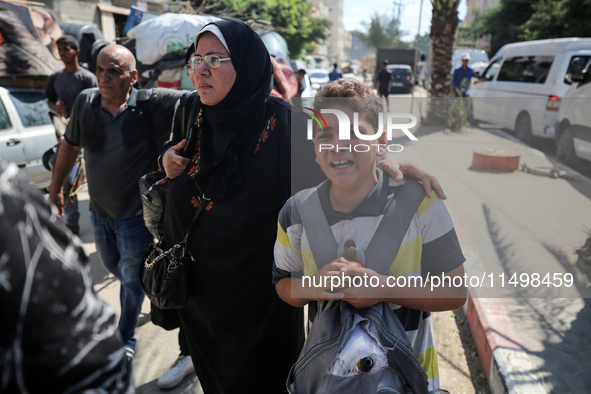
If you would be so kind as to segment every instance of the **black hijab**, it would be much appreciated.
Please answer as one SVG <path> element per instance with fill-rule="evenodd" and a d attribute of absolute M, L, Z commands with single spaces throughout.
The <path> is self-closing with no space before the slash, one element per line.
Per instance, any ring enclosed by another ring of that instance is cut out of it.
<path fill-rule="evenodd" d="M 272 87 L 273 69 L 266 47 L 256 32 L 243 23 L 235 20 L 220 20 L 207 25 L 216 25 L 222 33 L 229 49 L 231 60 L 237 74 L 235 82 L 226 96 L 217 104 L 213 106 L 202 105 L 205 120 L 201 135 L 201 155 L 200 170 L 195 176 L 197 180 L 202 179 L 207 182 L 206 193 L 215 199 L 227 199 L 237 194 L 243 186 L 244 176 L 248 169 L 258 137 L 264 127 L 266 112 L 265 107 Z M 197 36 L 195 43 L 196 48 L 201 36 Z"/>

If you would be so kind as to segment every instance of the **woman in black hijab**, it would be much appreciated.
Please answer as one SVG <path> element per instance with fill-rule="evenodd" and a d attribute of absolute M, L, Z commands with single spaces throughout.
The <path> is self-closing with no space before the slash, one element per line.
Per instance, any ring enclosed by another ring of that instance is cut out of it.
<path fill-rule="evenodd" d="M 175 139 L 164 148 L 163 163 L 168 176 L 176 179 L 170 184 L 165 212 L 165 246 L 170 247 L 182 239 L 203 194 L 211 199 L 189 238 L 189 246 L 197 262 L 191 269 L 190 294 L 186 307 L 177 311 L 181 327 L 187 338 L 195 369 L 205 393 L 274 393 L 284 391 L 286 378 L 292 363 L 296 360 L 304 339 L 302 310 L 283 303 L 278 297 L 272 284 L 271 273 L 278 211 L 290 195 L 290 106 L 284 101 L 269 95 L 272 85 L 273 71 L 267 50 L 256 33 L 241 22 L 224 20 L 208 24 L 195 38 L 196 50 L 190 62 L 189 74 L 199 94 L 194 100 L 189 100 L 184 111 L 187 117 L 193 108 L 191 138 L 185 143 L 180 126 L 183 108 L 178 107 L 173 134 Z"/>
<path fill-rule="evenodd" d="M 161 165 L 174 181 L 170 184 L 165 209 L 164 240 L 166 249 L 181 241 L 198 205 L 207 204 L 189 238 L 189 247 L 197 262 L 190 268 L 190 295 L 184 309 L 163 312 L 153 307 L 152 320 L 169 330 L 179 324 L 186 337 L 196 372 L 205 393 L 283 393 L 290 366 L 296 361 L 304 340 L 302 309 L 285 304 L 277 295 L 272 282 L 273 249 L 276 237 L 278 212 L 291 195 L 291 127 L 297 123 L 305 124 L 306 119 L 281 99 L 269 95 L 272 88 L 273 71 L 268 52 L 258 34 L 242 23 L 231 19 L 207 24 L 195 38 L 195 52 L 189 60 L 189 75 L 199 94 L 194 94 L 177 108 L 173 128 L 173 139 L 163 148 Z M 309 187 L 320 183 L 322 172 L 314 166 L 314 159 L 297 156 L 293 161 L 302 160 L 293 168 L 308 175 Z M 431 181 L 439 192 L 436 180 L 412 166 L 409 171 L 425 183 L 428 190 Z M 402 176 L 396 166 L 389 171 L 400 180 Z M 311 147 L 301 151 L 314 153 Z M 305 185 L 296 185 L 295 191 Z"/>

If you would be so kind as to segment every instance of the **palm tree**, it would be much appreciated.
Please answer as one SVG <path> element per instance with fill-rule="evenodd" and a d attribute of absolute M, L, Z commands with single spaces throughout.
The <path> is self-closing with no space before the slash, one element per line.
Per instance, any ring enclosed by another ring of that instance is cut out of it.
<path fill-rule="evenodd" d="M 398 17 L 385 14 L 376 13 L 371 16 L 369 24 L 366 20 L 362 24 L 366 30 L 366 32 L 361 32 L 357 31 L 353 33 L 367 45 L 375 49 L 382 48 L 392 48 L 399 42 L 404 32 L 399 29 L 400 22 Z"/>
<path fill-rule="evenodd" d="M 458 7 L 461 0 L 431 0 L 433 8 L 430 38 L 431 36 L 433 52 L 431 63 L 431 83 L 430 96 L 437 99 L 430 101 L 428 119 L 432 122 L 440 122 L 447 118 L 448 108 L 448 100 L 438 99 L 436 98 L 449 97 L 451 90 L 451 63 L 455 38 L 455 32 L 459 21 L 458 16 Z"/>

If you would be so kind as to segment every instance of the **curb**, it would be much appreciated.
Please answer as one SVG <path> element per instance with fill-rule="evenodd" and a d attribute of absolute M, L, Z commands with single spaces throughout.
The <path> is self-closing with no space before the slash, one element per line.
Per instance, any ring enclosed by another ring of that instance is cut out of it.
<path fill-rule="evenodd" d="M 523 345 L 520 337 L 504 307 L 502 298 L 477 298 L 475 289 L 470 288 L 468 292 L 468 300 L 463 307 L 478 355 L 490 388 L 493 394 L 516 393 L 548 393 L 549 391 L 543 377 L 533 372 L 537 369 L 531 362 Z M 452 219 L 466 259 L 474 262 L 479 266 L 483 266 L 469 236 L 463 229 L 456 220 Z"/>
<path fill-rule="evenodd" d="M 475 298 L 473 289 L 470 289 L 467 303 L 464 307 L 471 333 L 491 390 L 492 394 L 507 393 L 547 393 L 548 389 L 542 377 L 532 372 L 536 369 L 530 360 L 518 334 L 514 328 L 512 321 L 503 308 L 502 299 L 484 298 Z"/>

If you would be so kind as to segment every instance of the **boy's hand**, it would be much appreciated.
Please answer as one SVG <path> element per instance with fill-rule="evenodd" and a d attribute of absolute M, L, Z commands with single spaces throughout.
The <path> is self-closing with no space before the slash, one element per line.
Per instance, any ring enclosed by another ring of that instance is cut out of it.
<path fill-rule="evenodd" d="M 361 280 L 357 279 L 356 282 L 361 283 L 363 286 L 355 286 L 341 290 L 344 294 L 343 301 L 347 302 L 357 309 L 361 309 L 369 307 L 383 301 L 383 288 L 385 281 L 386 283 L 384 276 L 369 268 L 350 266 L 341 268 L 341 273 L 350 277 L 360 277 Z M 372 276 L 378 278 L 377 281 L 375 279 L 371 280 Z"/>
<path fill-rule="evenodd" d="M 435 191 L 440 199 L 444 200 L 447 198 L 437 179 L 433 176 L 421 169 L 413 163 L 407 162 L 400 162 L 390 157 L 388 157 L 377 163 L 377 167 L 391 176 L 395 181 L 399 182 L 404 178 L 403 173 L 422 182 L 424 188 L 427 196 L 431 198 L 431 190 Z"/>
<path fill-rule="evenodd" d="M 347 264 L 347 260 L 342 257 L 339 257 L 325 266 L 313 276 L 317 278 L 314 283 L 319 283 L 326 284 L 326 286 L 311 288 L 313 294 L 310 298 L 317 300 L 330 300 L 343 298 L 344 294 L 341 288 L 333 288 L 331 284 L 336 283 L 331 280 L 331 277 L 336 276 L 338 277 L 341 273 L 341 269 L 348 266 Z"/>

